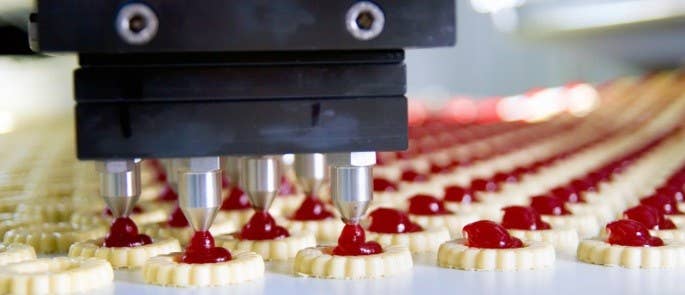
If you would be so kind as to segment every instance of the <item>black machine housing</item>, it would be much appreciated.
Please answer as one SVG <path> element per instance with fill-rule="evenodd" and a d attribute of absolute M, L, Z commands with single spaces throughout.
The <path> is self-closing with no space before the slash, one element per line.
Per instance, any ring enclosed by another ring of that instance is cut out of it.
<path fill-rule="evenodd" d="M 456 41 L 454 0 L 384 0 L 372 1 L 268 0 L 204 0 L 93 1 L 89 0 L 39 0 L 38 13 L 32 16 L 34 49 L 46 52 L 79 52 L 80 68 L 75 71 L 76 126 L 78 157 L 82 159 L 101 159 L 147 157 L 185 157 L 225 155 L 394 150 L 404 150 L 407 144 L 406 73 L 403 48 L 450 46 Z M 122 27 L 144 32 L 154 25 L 153 37 L 143 42 L 127 40 L 121 32 Z M 122 24 L 122 14 L 131 4 L 144 5 L 149 13 L 127 15 Z M 369 39 L 364 29 L 374 29 L 376 34 Z M 361 29 L 361 35 L 355 35 L 350 26 Z"/>

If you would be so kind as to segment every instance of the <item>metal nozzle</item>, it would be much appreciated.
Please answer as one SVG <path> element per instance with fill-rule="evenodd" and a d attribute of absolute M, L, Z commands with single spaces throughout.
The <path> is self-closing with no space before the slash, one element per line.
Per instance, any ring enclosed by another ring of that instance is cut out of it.
<path fill-rule="evenodd" d="M 241 188 L 249 197 L 253 207 L 257 210 L 268 210 L 274 198 L 277 194 L 280 184 L 280 180 L 278 162 L 276 158 L 269 156 L 253 156 L 241 158 L 241 173 L 240 182 Z"/>
<path fill-rule="evenodd" d="M 358 223 L 365 213 L 373 197 L 373 193 L 372 189 L 373 185 L 372 166 L 331 166 L 331 196 L 335 205 L 340 212 L 342 218 L 345 223 Z"/>
<path fill-rule="evenodd" d="M 187 160 L 176 160 L 178 171 L 179 205 L 194 230 L 199 231 L 207 231 L 211 226 L 218 210 L 221 204 L 221 176 L 220 161 L 219 157 L 204 157 L 202 158 L 191 158 Z"/>
<path fill-rule="evenodd" d="M 294 157 L 294 168 L 298 183 L 300 184 L 304 192 L 308 195 L 318 192 L 321 186 L 328 178 L 328 172 L 325 154 L 313 153 L 311 154 L 296 154 Z"/>
<path fill-rule="evenodd" d="M 240 177 L 240 158 L 233 156 L 225 156 L 221 158 L 222 162 L 222 166 L 225 175 L 229 181 L 232 186 L 238 185 Z"/>
<path fill-rule="evenodd" d="M 128 216 L 135 205 L 140 195 L 141 191 L 140 159 L 132 160 L 107 160 L 96 163 L 96 168 L 100 175 L 100 193 L 115 218 L 123 216 Z"/>

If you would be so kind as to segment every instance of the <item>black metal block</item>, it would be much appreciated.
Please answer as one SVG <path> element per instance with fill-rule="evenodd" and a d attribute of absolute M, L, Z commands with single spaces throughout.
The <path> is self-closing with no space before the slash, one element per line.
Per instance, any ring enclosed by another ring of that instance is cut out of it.
<path fill-rule="evenodd" d="M 76 109 L 77 140 L 78 158 L 83 159 L 131 158 L 138 157 L 183 157 L 249 154 L 266 154 L 390 150 L 405 150 L 407 143 L 407 119 L 406 98 L 402 96 L 387 97 L 263 100 L 241 100 L 174 102 L 78 103 Z"/>
<path fill-rule="evenodd" d="M 367 40 L 356 39 L 346 28 L 346 14 L 348 9 L 359 1 L 349 0 L 332 1 L 310 0 L 147 0 L 143 1 L 117 0 L 104 1 L 82 0 L 43 0 L 38 3 L 37 25 L 40 50 L 50 52 L 72 51 L 83 53 L 170 52 L 272 51 L 385 49 L 419 47 L 453 46 L 456 38 L 455 9 L 455 0 L 379 0 L 373 1 L 383 12 L 385 21 L 381 33 L 373 39 Z M 117 15 L 123 5 L 137 2 L 146 3 L 156 15 L 158 25 L 154 38 L 143 44 L 130 44 L 124 41 L 115 27 Z"/>

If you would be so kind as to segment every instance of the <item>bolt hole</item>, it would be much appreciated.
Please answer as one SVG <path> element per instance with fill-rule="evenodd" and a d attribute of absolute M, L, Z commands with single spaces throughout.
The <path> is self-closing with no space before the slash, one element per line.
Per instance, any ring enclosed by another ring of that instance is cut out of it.
<path fill-rule="evenodd" d="M 139 33 L 144 30 L 147 26 L 147 19 L 143 16 L 139 14 L 137 14 L 132 16 L 129 20 L 129 30 L 130 30 L 134 33 Z"/>
<path fill-rule="evenodd" d="M 371 29 L 375 20 L 375 18 L 371 12 L 369 11 L 363 11 L 359 13 L 360 14 L 356 17 L 355 21 L 358 27 L 363 30 L 367 31 Z"/>

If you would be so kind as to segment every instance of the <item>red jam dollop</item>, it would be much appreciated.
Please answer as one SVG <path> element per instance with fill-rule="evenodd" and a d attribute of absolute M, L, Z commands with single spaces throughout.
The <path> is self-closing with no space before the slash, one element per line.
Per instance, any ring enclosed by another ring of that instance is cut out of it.
<path fill-rule="evenodd" d="M 396 209 L 384 208 L 378 208 L 369 214 L 371 222 L 367 229 L 370 231 L 380 233 L 405 233 L 418 232 L 424 230 L 421 226 L 415 223 L 411 222 L 407 214 Z"/>
<path fill-rule="evenodd" d="M 508 183 L 514 183 L 518 182 L 518 179 L 517 174 L 519 173 L 513 173 L 515 172 L 509 173 L 500 172 L 495 174 L 492 178 L 495 182 L 499 184 Z"/>
<path fill-rule="evenodd" d="M 394 192 L 398 191 L 398 185 L 384 178 L 374 178 L 373 181 L 373 188 L 374 192 Z"/>
<path fill-rule="evenodd" d="M 531 207 L 540 214 L 545 215 L 569 215 L 572 213 L 566 209 L 564 201 L 558 198 L 547 196 L 536 196 L 531 198 Z"/>
<path fill-rule="evenodd" d="M 504 212 L 501 224 L 504 228 L 508 229 L 529 230 L 546 230 L 551 228 L 550 224 L 547 223 L 542 220 L 540 214 L 531 207 L 521 206 L 510 206 L 502 209 Z"/>
<path fill-rule="evenodd" d="M 170 217 L 167 221 L 167 225 L 171 227 L 180 228 L 186 227 L 190 225 L 184 214 L 179 206 L 176 206 L 176 207 L 172 213 L 171 213 Z"/>
<path fill-rule="evenodd" d="M 677 202 L 674 196 L 671 196 L 663 194 L 659 194 L 657 193 L 645 198 L 640 199 L 640 204 L 650 206 L 660 211 L 661 214 L 671 215 L 674 214 L 682 214 L 677 207 Z"/>
<path fill-rule="evenodd" d="M 318 220 L 322 220 L 333 217 L 333 213 L 327 210 L 325 204 L 318 198 L 314 196 L 307 196 L 291 218 L 293 220 L 303 221 Z"/>
<path fill-rule="evenodd" d="M 158 201 L 169 202 L 175 201 L 179 199 L 177 194 L 169 184 L 166 184 L 162 190 L 157 198 Z"/>
<path fill-rule="evenodd" d="M 221 210 L 238 210 L 247 209 L 251 208 L 251 206 L 248 195 L 242 190 L 238 186 L 233 186 L 230 190 L 228 196 L 222 203 Z"/>
<path fill-rule="evenodd" d="M 470 189 L 457 186 L 449 186 L 444 188 L 444 195 L 443 200 L 449 202 L 456 202 L 464 204 L 468 204 L 474 202 L 479 202 L 474 193 Z"/>
<path fill-rule="evenodd" d="M 656 209 L 650 206 L 644 205 L 639 205 L 628 209 L 623 212 L 623 216 L 624 218 L 640 222 L 644 225 L 649 229 L 657 230 L 662 229 L 675 229 L 676 225 L 669 219 Z"/>
<path fill-rule="evenodd" d="M 632 246 L 638 247 L 643 246 L 663 246 L 664 244 L 660 238 L 651 236 L 647 227 L 641 223 L 630 219 L 625 219 L 616 221 L 606 224 L 607 238 L 607 242 L 613 245 Z"/>
<path fill-rule="evenodd" d="M 144 211 L 141 207 L 137 206 L 134 206 L 132 210 L 131 209 L 131 214 L 136 214 L 143 213 Z M 103 213 L 104 215 L 112 217 L 112 212 L 109 208 L 105 208 Z"/>
<path fill-rule="evenodd" d="M 110 231 L 104 241 L 104 247 L 133 247 L 151 244 L 153 240 L 148 236 L 143 234 L 139 234 L 136 224 L 128 217 L 119 217 L 113 221 L 110 227 Z"/>
<path fill-rule="evenodd" d="M 285 176 L 281 176 L 281 179 L 279 187 L 278 194 L 279 196 L 292 195 L 296 193 L 295 185 Z"/>
<path fill-rule="evenodd" d="M 452 214 L 452 212 L 444 208 L 444 202 L 434 197 L 427 195 L 420 194 L 414 196 L 409 199 L 409 213 L 417 215 L 441 215 Z"/>
<path fill-rule="evenodd" d="M 477 248 L 497 249 L 514 248 L 519 248 L 523 247 L 523 242 L 519 239 L 511 236 L 504 227 L 494 222 L 485 220 L 481 220 L 467 225 L 463 228 L 463 235 L 466 240 L 466 246 Z"/>
<path fill-rule="evenodd" d="M 214 239 L 209 231 L 200 231 L 195 232 L 184 252 L 181 256 L 181 261 L 184 263 L 196 264 L 226 262 L 232 259 L 232 255 L 227 249 L 220 247 L 215 247 Z"/>
<path fill-rule="evenodd" d="M 256 211 L 250 219 L 247 224 L 245 224 L 239 234 L 238 238 L 244 240 L 269 240 L 290 237 L 289 232 L 284 227 L 278 226 L 273 217 L 267 211 Z"/>
<path fill-rule="evenodd" d="M 414 170 L 404 170 L 401 175 L 401 179 L 402 181 L 411 182 L 425 182 L 428 180 L 428 176 L 424 174 L 419 173 Z"/>
<path fill-rule="evenodd" d="M 334 255 L 345 256 L 352 256 L 369 255 L 382 253 L 382 247 L 376 242 L 370 241 L 366 243 L 364 229 L 358 224 L 346 224 L 341 233 L 338 240 L 338 245 L 334 248 L 332 252 Z"/>
<path fill-rule="evenodd" d="M 479 178 L 477 179 L 473 179 L 470 184 L 470 188 L 472 191 L 481 192 L 494 192 L 498 190 L 499 189 L 499 185 L 492 179 L 483 179 Z"/>
<path fill-rule="evenodd" d="M 549 194 L 550 196 L 555 197 L 561 199 L 566 202 L 575 203 L 584 203 L 585 201 L 581 196 L 581 195 L 574 190 L 570 188 L 566 187 L 558 187 L 553 189 L 552 189 Z"/>

